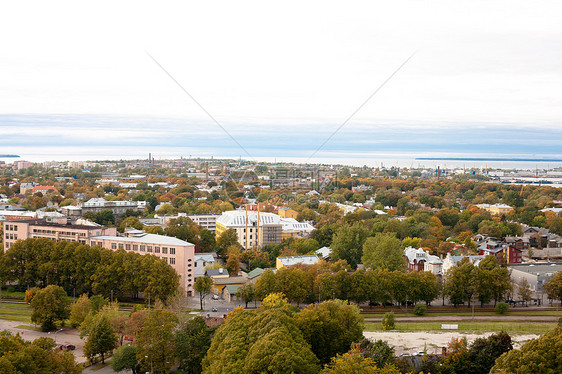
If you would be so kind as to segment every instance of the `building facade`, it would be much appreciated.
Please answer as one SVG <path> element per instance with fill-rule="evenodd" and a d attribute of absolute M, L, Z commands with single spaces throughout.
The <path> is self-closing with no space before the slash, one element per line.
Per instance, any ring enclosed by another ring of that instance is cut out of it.
<path fill-rule="evenodd" d="M 128 210 L 131 210 L 143 212 L 146 207 L 146 201 L 108 201 L 102 198 L 93 198 L 83 203 L 81 207 L 82 209 L 82 214 L 89 212 L 98 213 L 104 210 L 111 210 L 115 216 L 119 216 L 123 214 Z"/>
<path fill-rule="evenodd" d="M 268 244 L 279 244 L 282 240 L 282 224 L 278 215 L 272 213 L 238 210 L 225 212 L 216 220 L 216 234 L 218 238 L 224 232 L 229 229 L 234 229 L 237 234 L 239 244 L 246 249 L 253 248 L 258 248 Z"/>

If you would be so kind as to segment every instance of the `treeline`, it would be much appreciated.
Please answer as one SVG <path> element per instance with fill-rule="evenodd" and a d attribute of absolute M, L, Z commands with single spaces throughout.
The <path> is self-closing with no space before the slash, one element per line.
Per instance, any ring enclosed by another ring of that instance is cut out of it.
<path fill-rule="evenodd" d="M 415 304 L 422 301 L 428 304 L 440 296 L 448 296 L 452 304 L 457 305 L 476 300 L 484 304 L 492 300 L 501 301 L 512 289 L 508 270 L 500 266 L 495 256 L 488 256 L 476 267 L 466 259 L 450 270 L 443 285 L 441 278 L 429 272 L 410 272 L 366 269 L 350 272 L 347 264 L 341 260 L 335 263 L 321 262 L 315 265 L 296 266 L 289 268 L 283 267 L 275 273 L 271 270 L 266 270 L 259 278 L 254 286 L 243 286 L 239 293 L 244 301 L 262 300 L 271 292 L 281 292 L 292 302 L 299 304 L 308 303 L 331 299 L 338 299 L 352 301 L 358 304 L 381 305 L 392 304 L 403 305 L 407 303 Z"/>
<path fill-rule="evenodd" d="M 84 293 L 118 297 L 122 296 L 137 297 L 139 293 L 150 293 L 152 299 L 165 300 L 179 288 L 179 276 L 172 267 L 163 260 L 153 255 L 141 255 L 137 253 L 120 250 L 114 251 L 97 246 L 93 247 L 75 242 L 56 242 L 46 239 L 27 239 L 18 241 L 0 257 L 0 275 L 3 282 L 16 282 L 20 289 L 57 285 L 61 287 L 69 294 L 79 295 Z"/>
<path fill-rule="evenodd" d="M 429 303 L 440 295 L 441 287 L 439 279 L 430 272 L 418 272 L 406 273 L 402 271 L 392 271 L 358 270 L 351 273 L 345 261 L 339 261 L 333 264 L 322 262 L 318 264 L 279 269 L 276 273 L 270 270 L 266 270 L 255 283 L 255 298 L 261 300 L 271 293 L 279 292 L 285 294 L 289 301 L 298 303 L 310 303 L 332 299 L 348 300 L 360 304 L 368 301 L 372 305 L 392 303 L 403 304 L 409 301 L 414 303 L 422 301 Z M 240 294 L 245 297 L 243 289 Z"/>

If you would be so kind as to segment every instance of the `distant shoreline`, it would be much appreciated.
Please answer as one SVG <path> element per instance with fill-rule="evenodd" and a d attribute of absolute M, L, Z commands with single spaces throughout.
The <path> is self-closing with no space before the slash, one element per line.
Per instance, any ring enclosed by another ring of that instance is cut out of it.
<path fill-rule="evenodd" d="M 517 158 L 462 158 L 446 157 L 442 158 L 426 157 L 422 157 L 418 158 L 415 158 L 415 160 L 434 161 L 492 161 L 496 162 L 500 161 L 511 162 L 562 162 L 562 159 L 549 159 Z"/>
<path fill-rule="evenodd" d="M 18 158 L 21 156 L 17 155 L 1 155 L 0 153 L 0 158 Z"/>

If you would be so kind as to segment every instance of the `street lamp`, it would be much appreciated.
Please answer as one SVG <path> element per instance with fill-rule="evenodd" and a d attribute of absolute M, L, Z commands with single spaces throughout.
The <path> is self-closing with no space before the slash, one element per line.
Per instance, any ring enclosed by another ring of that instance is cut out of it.
<path fill-rule="evenodd" d="M 57 330 L 54 332 L 54 341 L 56 344 L 56 334 L 61 331 L 63 331 L 63 329 L 61 328 Z M 48 332 L 48 334 L 51 334 L 51 332 Z"/>

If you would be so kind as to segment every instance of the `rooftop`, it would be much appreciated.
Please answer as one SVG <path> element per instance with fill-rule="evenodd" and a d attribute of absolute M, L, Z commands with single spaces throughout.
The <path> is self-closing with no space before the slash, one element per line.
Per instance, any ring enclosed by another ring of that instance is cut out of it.
<path fill-rule="evenodd" d="M 298 256 L 280 257 L 276 258 L 285 266 L 289 266 L 299 264 L 308 265 L 312 265 L 318 262 L 319 258 L 315 255 L 307 255 L 303 256 Z"/>
<path fill-rule="evenodd" d="M 254 211 L 235 210 L 231 211 L 224 212 L 221 216 L 217 218 L 217 224 L 221 224 L 227 227 L 244 227 L 246 224 L 246 216 L 248 225 L 253 226 L 258 224 L 258 212 Z M 279 216 L 275 214 L 271 213 L 263 212 L 259 212 L 259 226 L 272 225 L 277 225 L 281 224 Z"/>
<path fill-rule="evenodd" d="M 562 263 L 535 263 L 533 264 L 519 264 L 509 265 L 508 268 L 528 273 L 555 273 L 562 270 Z"/>
<path fill-rule="evenodd" d="M 99 230 L 100 228 L 99 226 L 95 226 L 76 224 L 64 224 L 53 222 L 48 221 L 43 219 L 27 219 L 23 220 L 11 221 L 14 223 L 26 223 L 33 226 L 37 226 L 54 227 L 74 229 L 91 230 Z"/>
<path fill-rule="evenodd" d="M 125 242 L 130 242 L 151 244 L 155 244 L 177 246 L 192 246 L 193 244 L 179 239 L 177 238 L 163 235 L 151 234 L 138 235 L 140 236 L 127 237 L 104 235 L 91 237 L 91 239 L 107 240 L 111 240 Z"/>

